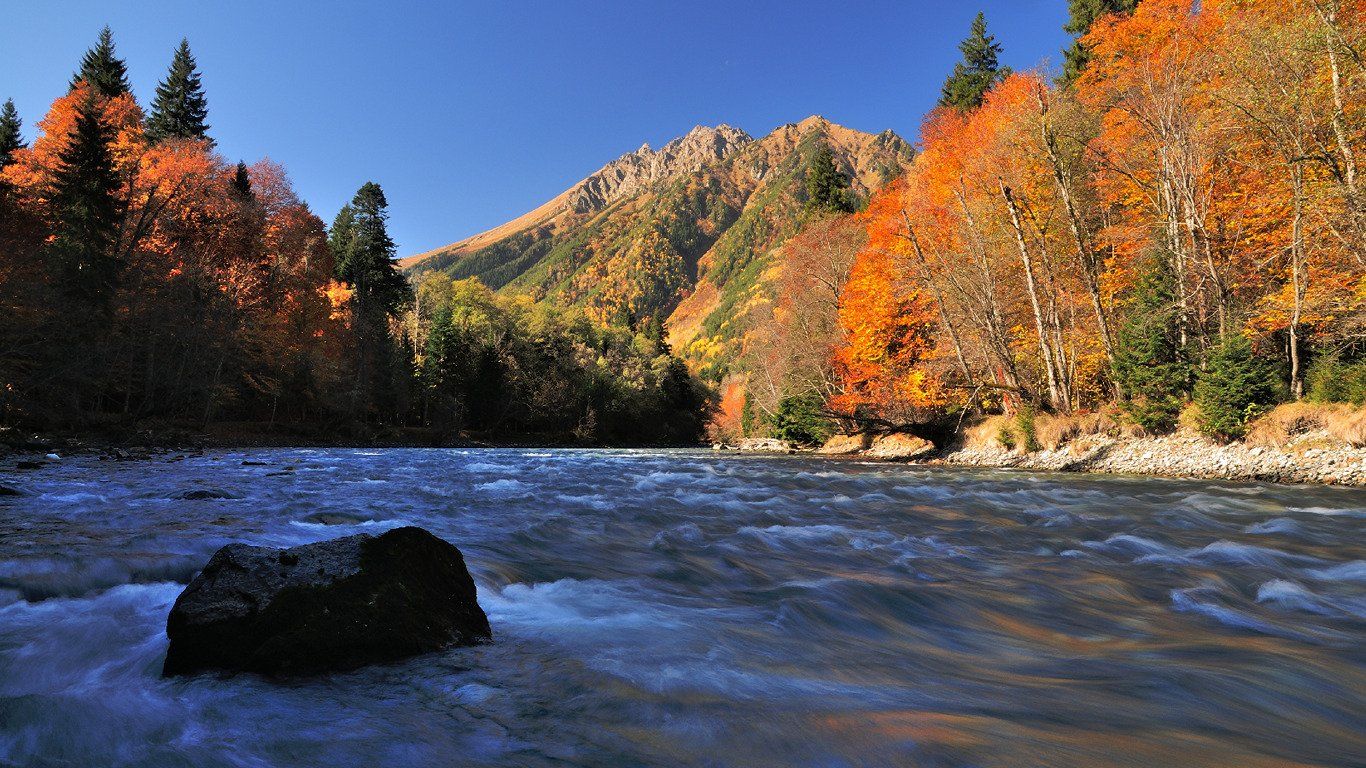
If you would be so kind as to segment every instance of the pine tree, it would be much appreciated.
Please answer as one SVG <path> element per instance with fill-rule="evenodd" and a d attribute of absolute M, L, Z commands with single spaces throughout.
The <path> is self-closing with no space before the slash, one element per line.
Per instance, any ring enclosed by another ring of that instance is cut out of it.
<path fill-rule="evenodd" d="M 0 109 L 0 170 L 9 163 L 13 152 L 27 146 L 22 137 L 22 122 L 12 99 L 7 99 Z"/>
<path fill-rule="evenodd" d="M 1207 361 L 1207 368 L 1200 373 L 1194 392 L 1194 399 L 1199 408 L 1198 426 L 1207 436 L 1226 441 L 1240 438 L 1246 433 L 1248 423 L 1281 397 L 1280 385 L 1268 364 L 1254 356 L 1250 341 L 1240 332 L 1226 337 L 1215 347 Z"/>
<path fill-rule="evenodd" d="M 806 176 L 807 199 L 806 206 L 809 211 L 813 210 L 851 213 L 855 208 L 850 190 L 850 178 L 839 170 L 835 164 L 832 152 L 826 143 L 821 142 L 814 151 Z"/>
<path fill-rule="evenodd" d="M 358 304 L 362 311 L 395 315 L 411 294 L 407 282 L 395 267 L 396 246 L 387 231 L 387 201 L 380 185 L 368 181 L 358 191 L 351 202 L 339 212 L 329 236 L 329 244 L 333 251 L 338 277 L 355 288 Z"/>
<path fill-rule="evenodd" d="M 115 49 L 110 28 L 106 25 L 101 32 L 97 44 L 85 53 L 79 68 L 71 80 L 70 87 L 74 89 L 79 82 L 84 81 L 88 83 L 102 96 L 113 97 L 132 92 L 127 75 L 126 63 L 115 55 Z"/>
<path fill-rule="evenodd" d="M 212 146 L 212 140 L 207 137 L 207 102 L 202 88 L 201 77 L 187 41 L 183 39 L 175 53 L 166 79 L 158 85 L 147 124 L 146 135 L 153 142 L 174 138 L 197 139 L 207 139 Z"/>
<path fill-rule="evenodd" d="M 972 23 L 969 36 L 958 46 L 964 59 L 956 64 L 952 73 L 943 85 L 939 105 L 963 111 L 969 111 L 981 106 L 986 93 L 995 85 L 1010 74 L 1009 68 L 1000 66 L 998 58 L 1003 47 L 988 33 L 984 14 L 979 12 Z"/>
<path fill-rule="evenodd" d="M 1133 12 L 1139 0 L 1069 0 L 1069 20 L 1063 29 L 1077 39 L 1064 51 L 1064 70 L 1059 82 L 1063 87 L 1069 87 L 1080 75 L 1090 60 L 1090 53 L 1079 39 L 1088 33 L 1095 21 L 1107 15 Z"/>
<path fill-rule="evenodd" d="M 234 192 L 241 198 L 249 201 L 255 199 L 255 195 L 252 188 L 249 170 L 244 162 L 239 161 L 236 166 L 233 179 L 231 183 Z"/>
<path fill-rule="evenodd" d="M 1174 288 L 1174 280 L 1167 259 L 1156 255 L 1141 275 L 1134 289 L 1134 300 L 1129 309 L 1129 319 L 1119 330 L 1115 346 L 1115 375 L 1128 398 L 1121 406 L 1140 427 L 1155 432 L 1167 431 L 1175 426 L 1191 376 L 1191 367 L 1184 354 L 1180 342 L 1180 315 Z"/>
<path fill-rule="evenodd" d="M 92 97 L 80 105 L 69 144 L 59 153 L 59 165 L 54 175 L 51 197 L 56 217 L 55 237 L 50 246 L 50 256 L 64 288 L 69 294 L 102 308 L 106 307 L 118 280 L 122 264 L 115 254 L 119 218 L 118 193 L 119 183 L 109 148 L 113 132 L 101 121 L 99 110 Z"/>

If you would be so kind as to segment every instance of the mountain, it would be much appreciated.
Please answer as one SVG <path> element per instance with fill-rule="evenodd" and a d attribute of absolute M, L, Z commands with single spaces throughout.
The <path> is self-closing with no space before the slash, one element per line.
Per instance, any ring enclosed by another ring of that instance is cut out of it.
<path fill-rule="evenodd" d="M 771 282 L 772 252 L 800 230 L 805 220 L 805 171 L 817 146 L 827 144 L 839 169 L 850 176 L 852 190 L 862 198 L 909 166 L 913 153 L 909 144 L 891 131 L 868 135 L 816 116 L 782 126 L 758 140 L 729 125 L 696 128 L 656 150 L 644 146 L 613 161 L 538 208 L 500 226 L 445 247 L 404 259 L 400 265 L 413 277 L 436 270 L 455 278 L 477 277 L 495 290 L 525 294 L 538 301 L 580 306 L 599 319 L 638 322 L 650 317 L 663 320 L 671 343 L 701 367 L 725 368 L 744 333 L 742 319 L 752 302 L 763 297 Z"/>

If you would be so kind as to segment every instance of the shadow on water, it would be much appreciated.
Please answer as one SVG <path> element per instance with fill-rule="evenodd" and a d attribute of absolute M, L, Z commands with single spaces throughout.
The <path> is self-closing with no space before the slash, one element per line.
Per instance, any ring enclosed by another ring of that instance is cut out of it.
<path fill-rule="evenodd" d="M 1359 765 L 1365 752 L 1366 492 L 1342 489 L 930 469 L 801 458 L 716 457 L 696 452 L 486 450 L 264 450 L 112 465 L 84 459 L 0 480 L 25 495 L 0 499 L 0 764 L 160 766 L 318 765 L 1181 766 Z M 465 551 L 498 642 L 285 686 L 246 676 L 161 680 L 165 616 L 182 586 L 217 547 L 232 541 L 284 546 L 409 524 L 425 526 Z"/>

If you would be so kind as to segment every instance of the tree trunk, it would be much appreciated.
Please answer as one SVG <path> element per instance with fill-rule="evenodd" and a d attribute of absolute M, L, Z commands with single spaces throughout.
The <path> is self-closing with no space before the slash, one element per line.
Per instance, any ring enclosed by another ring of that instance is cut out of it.
<path fill-rule="evenodd" d="M 1026 279 L 1026 287 L 1032 307 L 1041 357 L 1044 365 L 1049 392 L 1050 405 L 1055 409 L 1063 409 L 1063 399 L 1059 390 L 1059 384 L 1055 366 L 1055 358 L 1044 327 L 1044 320 L 1038 297 L 1032 262 L 1026 243 L 1017 204 L 1011 190 L 1002 179 L 998 178 L 1000 190 L 1009 210 L 1011 223 L 1014 230 Z"/>

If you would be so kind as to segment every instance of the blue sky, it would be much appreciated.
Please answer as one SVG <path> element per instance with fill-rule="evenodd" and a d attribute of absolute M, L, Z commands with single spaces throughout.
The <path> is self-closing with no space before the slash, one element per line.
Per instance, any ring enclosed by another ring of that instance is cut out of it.
<path fill-rule="evenodd" d="M 104 24 L 110 24 L 140 100 L 146 106 L 181 36 L 187 37 L 203 71 L 213 135 L 230 160 L 270 157 L 286 166 L 299 192 L 325 221 L 368 179 L 383 184 L 391 205 L 391 228 L 403 255 L 435 247 L 499 224 L 543 202 L 613 158 L 647 141 L 655 147 L 697 124 L 730 123 L 756 136 L 814 113 L 870 133 L 890 128 L 913 140 L 923 114 L 932 106 L 972 17 L 980 8 L 1005 49 L 1004 61 L 1018 69 L 1058 63 L 1063 45 L 1066 0 L 895 0 L 859 2 L 660 0 L 613 1 L 373 2 L 53 0 L 7 7 L 0 31 L 0 98 L 14 97 L 30 134 Z"/>

